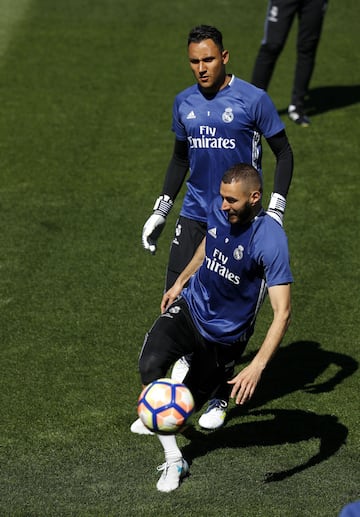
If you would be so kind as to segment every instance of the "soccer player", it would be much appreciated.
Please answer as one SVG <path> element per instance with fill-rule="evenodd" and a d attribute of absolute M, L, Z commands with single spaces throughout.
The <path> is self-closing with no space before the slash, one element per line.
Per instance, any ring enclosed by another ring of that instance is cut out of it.
<path fill-rule="evenodd" d="M 224 48 L 221 31 L 211 26 L 201 25 L 191 30 L 188 37 L 188 59 L 197 83 L 177 95 L 174 102 L 172 128 L 175 134 L 174 150 L 166 174 L 161 194 L 155 202 L 153 213 L 143 227 L 142 240 L 144 248 L 155 254 L 158 240 L 172 206 L 189 170 L 187 189 L 175 230 L 170 252 L 166 275 L 165 290 L 170 288 L 193 256 L 205 234 L 207 215 L 213 199 L 217 196 L 223 172 L 232 165 L 239 162 L 250 163 L 261 173 L 262 150 L 261 137 L 264 136 L 276 158 L 273 188 L 268 211 L 271 216 L 281 224 L 293 170 L 293 154 L 282 122 L 271 100 L 266 92 L 226 72 L 226 66 L 229 60 L 229 52 Z M 200 419 L 202 427 L 214 429 L 223 425 L 226 413 L 228 390 L 223 389 L 210 403 L 208 410 Z M 177 372 L 183 366 L 187 368 L 188 357 L 175 365 Z"/>
<path fill-rule="evenodd" d="M 277 61 L 284 47 L 295 16 L 298 16 L 297 55 L 291 100 L 288 110 L 288 115 L 290 119 L 300 126 L 306 127 L 310 124 L 310 120 L 304 113 L 304 105 L 315 64 L 316 53 L 322 30 L 324 15 L 328 4 L 328 0 L 269 0 L 264 30 L 264 36 L 254 66 L 252 78 L 252 83 L 260 88 L 267 90 Z"/>
<path fill-rule="evenodd" d="M 229 58 L 229 52 L 223 48 L 222 35 L 215 27 L 203 25 L 191 30 L 188 39 L 188 54 L 190 66 L 198 83 L 177 94 L 174 102 L 172 128 L 175 134 L 174 150 L 166 173 L 162 191 L 155 204 L 153 213 L 146 222 L 143 229 L 142 240 L 144 248 L 155 254 L 158 238 L 189 169 L 190 173 L 187 183 L 187 189 L 176 228 L 167 270 L 166 289 L 173 285 L 174 281 L 191 259 L 205 233 L 207 213 L 212 201 L 217 194 L 223 172 L 234 163 L 250 163 L 261 173 L 262 146 L 261 135 L 265 137 L 276 158 L 273 193 L 269 205 L 270 214 L 281 223 L 284 212 L 293 169 L 293 154 L 284 129 L 284 125 L 267 93 L 225 71 Z"/>
<path fill-rule="evenodd" d="M 255 319 L 267 290 L 273 311 L 273 318 L 262 344 L 252 361 L 229 381 L 231 393 L 237 404 L 244 404 L 251 398 L 260 380 L 263 371 L 278 348 L 290 322 L 290 285 L 292 281 L 286 235 L 282 227 L 261 208 L 262 182 L 259 174 L 252 165 L 238 164 L 228 170 L 221 181 L 220 192 L 208 212 L 207 232 L 193 258 L 175 282 L 173 287 L 164 294 L 161 305 L 162 313 L 146 336 L 139 360 L 140 375 L 143 385 L 165 376 L 170 366 L 180 357 L 186 354 L 193 355 L 184 383 L 191 389 L 197 410 L 209 399 L 222 382 L 229 363 L 237 363 L 254 331 Z M 176 489 L 187 474 L 189 467 L 177 445 L 175 435 L 157 435 L 165 452 L 165 462 L 157 469 L 163 472 L 157 484 L 158 491 L 167 492 Z M 141 420 L 136 420 L 133 425 L 142 426 Z"/>

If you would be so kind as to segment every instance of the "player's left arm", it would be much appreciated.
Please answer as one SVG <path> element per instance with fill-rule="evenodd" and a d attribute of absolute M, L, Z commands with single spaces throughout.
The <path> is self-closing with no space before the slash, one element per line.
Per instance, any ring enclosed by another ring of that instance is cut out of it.
<path fill-rule="evenodd" d="M 276 164 L 274 176 L 273 192 L 272 192 L 268 209 L 268 214 L 274 218 L 280 225 L 282 222 L 286 206 L 286 199 L 290 186 L 292 178 L 294 162 L 292 150 L 285 131 L 283 130 L 278 133 L 266 139 L 270 148 L 276 157 Z"/>
<path fill-rule="evenodd" d="M 243 404 L 249 400 L 253 395 L 257 385 L 265 368 L 277 350 L 285 334 L 290 323 L 291 311 L 290 284 L 283 284 L 269 287 L 268 291 L 269 297 L 273 311 L 273 320 L 268 330 L 264 340 L 259 350 L 249 365 L 242 370 L 228 383 L 232 385 L 231 397 L 235 398 L 236 404 Z"/>

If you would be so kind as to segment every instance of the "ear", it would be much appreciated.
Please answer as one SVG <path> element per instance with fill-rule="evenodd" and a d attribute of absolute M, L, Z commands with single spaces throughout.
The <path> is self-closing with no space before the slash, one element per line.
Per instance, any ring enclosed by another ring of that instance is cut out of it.
<path fill-rule="evenodd" d="M 252 205 L 254 205 L 258 203 L 260 201 L 262 196 L 261 195 L 260 191 L 253 191 L 250 195 L 250 201 Z"/>
<path fill-rule="evenodd" d="M 222 55 L 222 61 L 224 65 L 228 63 L 229 59 L 229 52 L 227 50 L 223 50 Z"/>

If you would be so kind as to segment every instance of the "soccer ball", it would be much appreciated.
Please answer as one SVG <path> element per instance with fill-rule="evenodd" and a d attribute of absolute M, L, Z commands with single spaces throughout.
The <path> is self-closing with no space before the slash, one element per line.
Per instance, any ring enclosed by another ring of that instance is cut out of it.
<path fill-rule="evenodd" d="M 140 395 L 138 401 L 137 409 L 139 417 L 145 426 L 152 431 L 165 434 L 178 432 L 192 413 L 194 409 L 194 402 L 193 397 L 189 389 L 183 384 L 171 379 L 161 378 L 146 386 Z"/>

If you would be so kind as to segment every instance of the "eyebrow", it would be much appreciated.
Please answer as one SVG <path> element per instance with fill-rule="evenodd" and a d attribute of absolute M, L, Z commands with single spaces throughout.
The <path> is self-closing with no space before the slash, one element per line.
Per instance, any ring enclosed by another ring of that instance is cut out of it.
<path fill-rule="evenodd" d="M 228 203 L 232 204 L 238 201 L 239 200 L 235 198 L 230 196 L 221 196 L 224 201 L 225 199 Z"/>
<path fill-rule="evenodd" d="M 208 56 L 202 59 L 198 58 L 195 58 L 189 57 L 190 62 L 195 63 L 203 61 L 204 62 L 209 62 L 215 59 L 215 56 Z"/>

